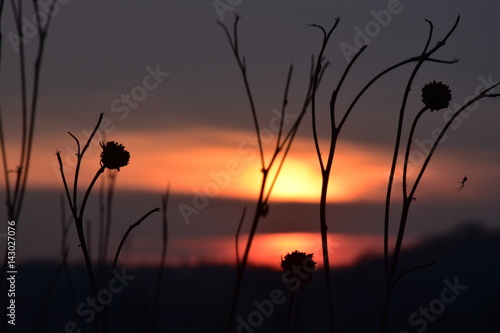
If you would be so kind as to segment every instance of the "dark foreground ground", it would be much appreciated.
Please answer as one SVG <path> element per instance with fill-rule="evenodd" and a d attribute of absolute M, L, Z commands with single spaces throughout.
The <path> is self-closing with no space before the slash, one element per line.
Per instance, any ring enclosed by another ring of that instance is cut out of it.
<path fill-rule="evenodd" d="M 423 332 L 471 332 L 500 333 L 500 232 L 487 230 L 475 225 L 465 225 L 446 235 L 432 239 L 405 254 L 399 268 L 407 269 L 436 260 L 436 264 L 404 276 L 395 290 L 390 320 L 390 332 L 404 333 Z M 120 267 L 114 277 L 114 281 L 100 292 L 103 299 L 109 299 L 108 325 L 111 332 L 224 332 L 227 319 L 235 272 L 231 267 L 205 267 L 174 269 L 169 268 L 164 271 L 160 300 L 156 316 L 153 311 L 158 271 L 150 268 L 124 270 Z M 36 332 L 92 332 L 96 309 L 88 298 L 86 273 L 84 267 L 69 267 L 70 281 L 64 271 L 59 277 L 52 297 L 44 308 L 43 304 L 58 264 L 29 264 L 18 268 L 16 287 L 16 327 L 9 327 L 8 332 L 32 332 L 34 323 L 40 319 Z M 366 258 L 354 267 L 333 271 L 337 332 L 378 332 L 383 284 L 383 262 L 378 258 Z M 244 287 L 238 310 L 238 332 L 284 332 L 291 285 L 282 283 L 282 272 L 250 268 L 245 276 Z M 322 271 L 317 271 L 311 283 L 297 292 L 292 320 L 296 332 L 326 332 L 326 301 Z M 156 329 L 152 329 L 151 322 L 156 317 Z"/>

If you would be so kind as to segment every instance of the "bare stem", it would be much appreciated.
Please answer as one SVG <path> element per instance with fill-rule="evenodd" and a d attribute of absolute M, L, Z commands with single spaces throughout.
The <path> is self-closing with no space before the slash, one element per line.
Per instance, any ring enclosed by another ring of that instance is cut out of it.
<path fill-rule="evenodd" d="M 74 180 L 73 197 L 71 197 L 70 191 L 66 180 L 63 163 L 59 152 L 56 153 L 59 165 L 60 171 L 69 205 L 74 219 L 78 237 L 84 258 L 89 279 L 92 291 L 94 296 L 97 296 L 98 289 L 97 287 L 96 278 L 93 272 L 91 259 L 87 245 L 83 224 L 86 204 L 92 189 L 99 176 L 104 172 L 105 168 L 102 165 L 96 173 L 86 191 L 79 212 L 78 210 L 77 195 L 76 197 L 80 167 L 84 154 L 90 143 L 94 135 L 99 127 L 103 117 L 103 114 L 101 113 L 97 123 L 83 150 L 81 152 L 79 141 L 75 136 L 70 133 L 77 143 L 78 150 L 77 159 L 77 163 L 75 171 Z M 103 321 L 104 329 L 106 332 L 106 326 Z M 96 328 L 98 331 L 98 324 L 96 324 Z"/>
<path fill-rule="evenodd" d="M 414 191 L 406 196 L 406 189 L 403 190 L 403 204 L 397 238 L 391 263 L 389 260 L 388 242 L 389 234 L 389 215 L 390 210 L 391 194 L 399 149 L 400 144 L 403 120 L 408 96 L 410 92 L 413 81 L 418 71 L 424 62 L 430 59 L 431 55 L 445 45 L 447 40 L 457 27 L 460 17 L 458 16 L 455 23 L 444 38 L 444 39 L 436 43 L 434 47 L 428 51 L 432 36 L 433 30 L 433 26 L 431 22 L 427 20 L 425 21 L 430 24 L 430 29 L 427 41 L 419 61 L 417 63 L 408 81 L 403 98 L 401 107 L 395 146 L 391 167 L 386 198 L 384 222 L 384 258 L 386 278 L 385 281 L 385 288 L 383 309 L 381 327 L 381 332 L 385 333 L 387 330 L 390 302 L 392 296 L 393 284 L 407 220 L 410 206 L 412 202 Z M 422 109 L 417 116 L 411 127 L 413 132 L 416 122 L 426 109 Z M 404 171 L 403 182 L 406 183 L 406 171 Z M 409 151 L 411 142 L 407 143 L 407 154 Z M 405 155 L 405 169 L 408 160 Z M 410 133 L 410 141 L 413 134 L 414 133 Z M 416 182 L 414 186 L 419 183 Z"/>
<path fill-rule="evenodd" d="M 317 89 L 317 77 L 313 80 L 315 83 L 313 87 L 312 98 L 312 112 L 313 136 L 322 177 L 322 183 L 320 201 L 320 229 L 322 244 L 323 263 L 325 276 L 325 282 L 327 293 L 327 301 L 328 307 L 330 332 L 334 332 L 334 307 L 330 263 L 328 245 L 328 229 L 326 213 L 327 198 L 330 176 L 336 148 L 337 141 L 340 131 L 336 126 L 335 117 L 335 105 L 338 94 L 350 70 L 357 59 L 366 48 L 364 45 L 350 61 L 339 81 L 336 87 L 332 92 L 330 102 L 330 126 L 331 130 L 330 141 L 330 146 L 326 164 L 324 163 L 319 144 L 319 140 L 316 127 L 316 108 L 315 104 Z M 318 58 L 318 62 L 316 68 L 316 76 L 319 76 L 321 65 L 319 61 L 322 57 L 328 43 L 329 37 L 338 23 L 338 18 L 335 23 L 328 33 L 320 26 L 312 25 L 322 30 L 324 37 L 323 43 Z"/>
<path fill-rule="evenodd" d="M 385 274 L 385 285 L 384 302 L 381 329 L 382 333 L 385 333 L 387 329 L 387 324 L 390 301 L 392 294 L 392 284 L 394 276 L 395 263 L 397 256 L 393 255 L 393 259 L 391 263 L 389 261 L 388 245 L 389 229 L 389 224 L 390 206 L 393 182 L 397 163 L 398 156 L 402 133 L 404 117 L 408 98 L 414 78 L 425 60 L 425 58 L 421 57 L 412 72 L 406 86 L 400 110 L 395 143 L 389 178 L 386 196 L 384 226 L 384 252 Z M 404 201 L 399 231 L 404 233 L 404 229 L 409 207 Z M 433 27 L 431 23 L 427 41 L 422 54 L 424 55 L 427 51 L 432 35 Z"/>
<path fill-rule="evenodd" d="M 239 248 L 239 237 L 244 220 L 246 212 L 246 207 L 244 207 L 238 226 L 235 236 L 235 246 L 236 260 L 237 266 L 239 269 L 240 265 Z"/>
<path fill-rule="evenodd" d="M 337 18 L 334 24 L 327 34 L 323 27 L 311 23 L 311 26 L 319 28 L 323 34 L 323 40 L 321 48 L 317 59 L 315 72 L 313 78 L 313 85 L 311 101 L 311 111 L 312 121 L 313 137 L 316 151 L 319 161 L 322 173 L 325 169 L 325 167 L 321 155 L 321 150 L 319 142 L 319 137 L 317 132 L 316 115 L 316 96 L 319 84 L 318 80 L 322 69 L 322 63 L 323 56 L 330 37 L 332 33 L 337 26 L 341 19 Z"/>
<path fill-rule="evenodd" d="M 0 118 L 0 143 L 2 154 L 5 182 L 6 186 L 5 188 L 7 200 L 6 200 L 8 220 L 15 221 L 19 227 L 19 219 L 26 189 L 31 157 L 31 152 L 34 134 L 35 120 L 38 98 L 38 89 L 40 81 L 40 73 L 49 19 L 43 27 L 37 14 L 36 27 L 40 33 L 38 34 L 39 42 L 34 65 L 34 77 L 32 82 L 33 86 L 31 105 L 31 115 L 28 119 L 28 77 L 26 67 L 26 59 L 28 58 L 25 52 L 24 41 L 24 32 L 25 28 L 24 24 L 25 14 L 23 11 L 23 0 L 11 0 L 11 4 L 13 12 L 14 24 L 16 28 L 18 41 L 17 50 L 19 57 L 21 92 L 21 139 L 19 164 L 16 168 L 16 178 L 11 187 L 3 129 L 3 125 Z M 7 269 L 7 251 L 5 251 L 2 268 L 0 274 L 0 290 L 4 282 Z M 0 0 L 0 23 L 3 18 L 4 0 Z M 5 330 L 7 321 L 5 317 L 0 321 L 0 330 Z M 2 34 L 0 30 L 0 58 L 2 51 Z M 34 0 L 35 13 L 38 13 L 38 3 Z M 50 10 L 48 16 L 53 15 Z M 56 0 L 52 0 L 52 5 Z"/>
<path fill-rule="evenodd" d="M 107 209 L 106 210 L 105 225 L 103 241 L 103 256 L 104 262 L 107 262 L 107 258 L 110 236 L 112 220 L 112 212 L 114 193 L 116 181 L 117 173 L 114 173 L 110 170 L 109 170 L 107 198 L 106 199 L 106 205 Z"/>
<path fill-rule="evenodd" d="M 168 239 L 168 202 L 170 194 L 170 184 L 168 184 L 166 190 L 164 194 L 161 198 L 162 210 L 162 249 L 159 269 L 156 288 L 155 297 L 153 305 L 153 309 L 152 314 L 153 315 L 152 326 L 151 332 L 155 332 L 156 322 L 158 315 L 158 307 L 159 301 L 161 297 L 161 289 L 167 251 Z"/>
<path fill-rule="evenodd" d="M 262 177 L 261 186 L 251 227 L 243 255 L 240 262 L 238 250 L 237 253 L 237 275 L 235 287 L 233 294 L 227 327 L 227 331 L 231 332 L 244 273 L 252 244 L 260 219 L 266 215 L 268 210 L 268 200 L 274 184 L 277 178 L 299 125 L 307 109 L 310 99 L 311 86 L 306 94 L 306 101 L 302 110 L 298 117 L 286 135 L 284 135 L 284 120 L 285 108 L 288 103 L 287 97 L 292 73 L 292 67 L 289 68 L 281 112 L 282 116 L 275 150 L 268 164 L 266 166 L 259 125 L 257 119 L 257 115 L 250 87 L 248 81 L 246 70 L 245 59 L 240 56 L 238 45 L 237 26 L 240 17 L 236 17 L 233 29 L 233 37 L 228 28 L 219 22 L 225 32 L 243 77 L 245 87 L 249 101 L 258 141 L 261 160 L 261 169 Z M 282 156 L 280 163 L 271 185 L 268 189 L 267 185 L 269 172 L 272 168 L 283 148 L 285 148 L 285 152 Z M 243 220 L 241 220 L 236 237 L 237 247 L 240 228 Z"/>
<path fill-rule="evenodd" d="M 475 97 L 466 103 L 458 110 L 452 115 L 443 128 L 440 133 L 437 137 L 428 155 L 425 160 L 421 169 L 417 176 L 414 184 L 409 195 L 412 198 L 428 165 L 434 153 L 442 139 L 445 134 L 451 125 L 458 116 L 471 105 L 482 99 L 489 98 L 493 98 L 500 97 L 500 94 L 492 94 L 488 93 L 500 85 L 500 82 L 499 82 L 486 89 L 481 92 Z"/>
<path fill-rule="evenodd" d="M 402 186 L 403 200 L 407 200 L 408 199 L 412 200 L 412 198 L 407 196 L 407 172 L 409 161 L 409 156 L 416 126 L 420 118 L 428 109 L 427 107 L 423 107 L 419 112 L 413 121 L 410 131 L 407 143 L 403 167 Z"/>
<path fill-rule="evenodd" d="M 256 110 L 248 79 L 247 74 L 247 70 L 244 56 L 240 56 L 238 44 L 238 39 L 237 28 L 240 16 L 236 16 L 235 21 L 233 27 L 233 38 L 226 26 L 219 21 L 217 22 L 224 30 L 231 46 L 234 55 L 241 72 L 245 88 L 250 105 L 253 120 L 257 137 L 258 143 L 262 169 L 266 168 L 265 167 L 264 151 L 260 132 L 260 128 L 259 124 Z"/>
<path fill-rule="evenodd" d="M 229 333 L 232 331 L 233 319 L 235 315 L 239 295 L 242 283 L 242 281 L 252 243 L 259 222 L 264 210 L 263 204 L 264 192 L 268 174 L 267 170 L 263 170 L 263 178 L 261 183 L 261 187 L 250 231 L 248 237 L 247 242 L 244 253 L 239 266 L 237 266 L 237 273 L 236 284 L 233 293 L 232 301 L 230 310 L 229 319 L 227 326 L 227 332 Z"/>
<path fill-rule="evenodd" d="M 160 211 L 160 207 L 158 207 L 151 210 L 142 217 L 136 222 L 134 224 L 130 225 L 128 229 L 124 235 L 117 249 L 113 263 L 112 270 L 116 270 L 116 265 L 118 260 L 121 249 L 126 239 L 132 230 L 138 226 L 148 217 L 153 213 Z"/>

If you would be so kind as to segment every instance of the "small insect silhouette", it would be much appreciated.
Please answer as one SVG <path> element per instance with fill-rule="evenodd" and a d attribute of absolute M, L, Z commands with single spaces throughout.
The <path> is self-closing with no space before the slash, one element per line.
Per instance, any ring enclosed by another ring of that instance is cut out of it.
<path fill-rule="evenodd" d="M 468 179 L 466 175 L 465 175 L 462 180 L 458 182 L 460 185 L 457 189 L 456 187 L 457 192 L 459 192 L 464 188 L 465 184 L 465 183 Z"/>

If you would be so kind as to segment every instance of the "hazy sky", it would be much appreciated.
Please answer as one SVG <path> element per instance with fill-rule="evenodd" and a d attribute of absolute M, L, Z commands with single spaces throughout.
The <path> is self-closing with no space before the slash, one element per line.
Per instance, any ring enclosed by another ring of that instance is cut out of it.
<path fill-rule="evenodd" d="M 311 22 L 330 28 L 336 16 L 342 19 L 324 56 L 331 62 L 318 95 L 319 132 L 323 141 L 329 138 L 326 115 L 330 93 L 347 63 L 345 47 L 359 47 L 360 42 L 368 43 L 368 48 L 353 68 L 339 97 L 339 115 L 369 79 L 390 65 L 420 53 L 430 29 L 424 18 L 434 22 L 433 45 L 443 37 L 460 14 L 461 20 L 457 30 L 435 57 L 448 60 L 456 57 L 461 60 L 454 65 L 425 64 L 416 78 L 408 108 L 409 120 L 421 107 L 421 87 L 434 79 L 449 84 L 453 96 L 450 109 L 426 114 L 417 132 L 412 162 L 418 165 L 418 152 L 426 149 L 432 132 L 444 125 L 445 115 L 476 93 L 477 89 L 500 80 L 498 39 L 500 3 L 496 1 L 355 1 L 209 1 L 85 2 L 72 0 L 58 6 L 54 14 L 45 52 L 35 146 L 35 158 L 30 179 L 31 187 L 62 188 L 55 167 L 55 152 L 60 150 L 69 171 L 72 164 L 73 141 L 67 134 L 67 130 L 81 138 L 91 131 L 100 113 L 105 112 L 106 138 L 123 143 L 131 153 L 131 163 L 119 173 L 118 188 L 161 191 L 170 180 L 173 190 L 192 197 L 218 179 L 236 163 L 239 169 L 220 190 L 219 196 L 255 197 L 260 167 L 249 150 L 252 146 L 253 125 L 241 77 L 218 19 L 231 26 L 236 12 L 241 15 L 239 41 L 248 66 L 248 72 L 262 128 L 269 127 L 281 103 L 288 66 L 294 64 L 288 111 L 290 120 L 299 112 L 307 86 L 311 55 L 318 53 L 321 42 L 320 30 L 306 26 Z M 332 197 L 340 201 L 382 201 L 401 98 L 412 64 L 380 80 L 361 100 L 344 128 L 334 169 Z M 500 161 L 498 128 L 500 99 L 480 102 L 479 108 L 455 123 L 432 163 L 417 196 L 421 201 L 481 202 L 493 204 L 499 193 L 500 175 L 498 168 Z M 314 200 L 319 192 L 319 170 L 312 139 L 310 117 L 308 113 L 284 170 L 282 183 L 276 189 L 276 198 L 283 200 L 292 192 L 292 199 Z M 2 110 L 13 159 L 17 152 L 19 99 L 18 72 L 10 5 L 6 5 L 2 27 L 4 35 L 0 86 Z M 87 159 L 84 170 L 89 177 L 98 167 L 98 148 Z M 454 189 L 466 173 L 469 179 L 466 190 L 457 194 Z M 33 37 L 25 43 L 31 52 L 38 41 Z M 27 13 L 25 22 L 26 30 L 34 19 Z M 16 156 L 9 164 L 15 166 Z"/>

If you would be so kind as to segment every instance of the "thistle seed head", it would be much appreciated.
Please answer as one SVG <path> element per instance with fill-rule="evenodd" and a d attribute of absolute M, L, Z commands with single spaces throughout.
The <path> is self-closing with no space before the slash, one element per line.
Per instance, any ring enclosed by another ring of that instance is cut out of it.
<path fill-rule="evenodd" d="M 101 158 L 100 165 L 110 169 L 116 169 L 119 171 L 121 167 L 128 165 L 130 157 L 129 152 L 125 150 L 124 146 L 113 141 L 110 141 L 105 144 L 102 141 L 100 144 L 103 150 L 100 156 Z"/>

